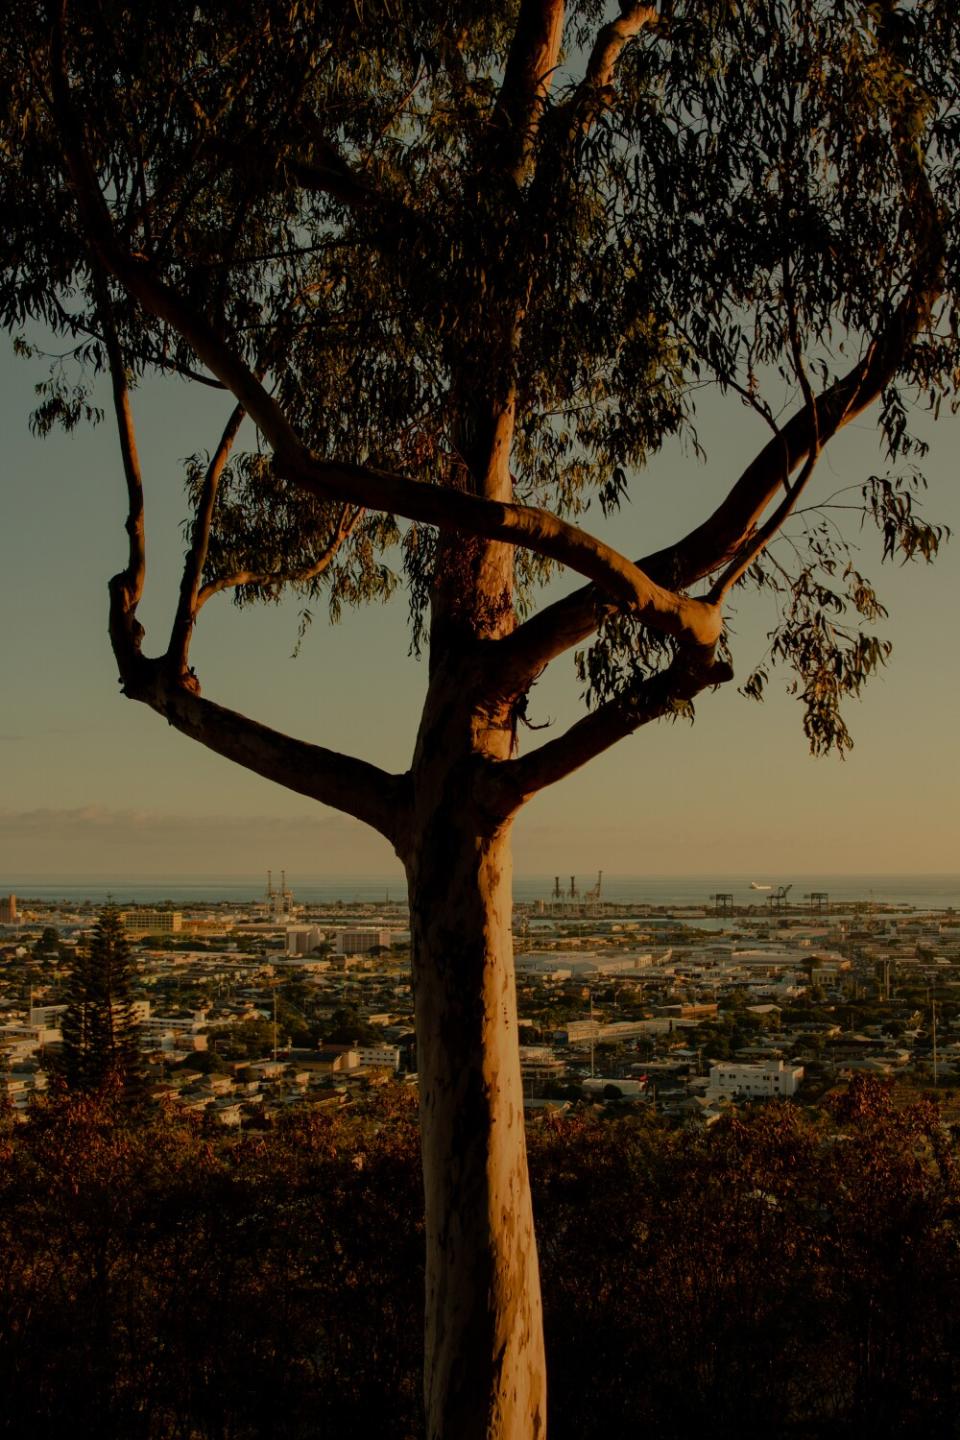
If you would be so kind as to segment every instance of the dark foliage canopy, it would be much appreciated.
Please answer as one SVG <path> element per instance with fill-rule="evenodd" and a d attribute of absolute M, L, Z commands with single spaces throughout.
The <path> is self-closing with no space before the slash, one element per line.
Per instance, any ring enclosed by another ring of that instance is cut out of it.
<path fill-rule="evenodd" d="M 222 590 L 243 602 L 276 599 L 287 587 L 331 612 L 408 585 L 415 647 L 425 636 L 425 607 L 446 570 L 463 563 L 463 537 L 512 542 L 520 624 L 499 651 L 499 686 L 517 706 L 544 664 L 573 648 L 587 704 L 610 717 L 568 746 L 582 759 L 653 714 L 673 713 L 726 671 L 711 658 L 692 682 L 689 652 L 717 642 L 707 618 L 736 585 L 766 586 L 779 609 L 769 655 L 793 666 L 813 748 L 849 745 L 839 705 L 887 655 L 872 626 L 885 613 L 813 483 L 815 461 L 836 430 L 876 400 L 888 466 L 853 483 L 842 503 L 879 528 L 886 557 L 933 557 L 943 532 L 917 515 L 923 447 L 909 433 L 910 406 L 952 404 L 957 385 L 960 44 L 953 0 L 665 0 L 659 7 L 624 2 L 611 20 L 598 0 L 337 5 L 287 0 L 259 4 L 131 6 L 117 0 L 46 7 L 13 0 L 0 54 L 2 93 L 0 316 L 22 351 L 39 355 L 38 327 L 60 338 L 32 421 L 37 432 L 95 417 L 94 379 L 111 368 L 130 488 L 131 563 L 114 584 L 114 639 L 128 691 L 176 709 L 135 674 L 141 638 L 134 614 L 142 577 L 142 508 L 127 392 L 149 373 L 226 392 L 223 435 L 186 465 L 189 552 L 166 664 L 187 685 L 189 636 L 203 603 Z M 635 567 L 562 522 L 643 497 L 643 473 L 667 437 L 684 433 L 696 444 L 696 395 L 708 383 L 738 398 L 767 425 L 757 459 L 701 527 Z M 561 564 L 591 583 L 531 618 L 536 587 Z M 517 778 L 528 790 L 565 772 L 572 756 L 559 752 Z M 260 428 L 253 448 L 233 448 L 244 413 Z M 507 472 L 494 480 L 492 456 L 506 434 Z M 759 697 L 768 676 L 762 668 L 743 687 Z M 682 606 L 699 581 L 701 610 Z"/>
<path fill-rule="evenodd" d="M 289 1117 L 275 1130 L 226 1143 L 172 1116 L 127 1126 L 108 1103 L 84 1097 L 41 1105 L 26 1123 L 0 1129 L 0 1373 L 4 1391 L 0 1436 L 123 1435 L 133 1440 L 284 1440 L 383 1431 L 404 1440 L 421 1435 L 418 1373 L 423 1240 L 415 1110 L 411 1093 L 387 1093 L 358 1112 Z M 531 1134 L 531 1163 L 541 1235 L 547 1332 L 558 1440 L 593 1440 L 635 1433 L 676 1440 L 701 1432 L 732 1440 L 771 1433 L 804 1440 L 864 1433 L 886 1438 L 952 1434 L 960 1391 L 958 1315 L 957 1152 L 934 1106 L 921 1101 L 900 1109 L 881 1085 L 868 1080 L 819 1118 L 780 1106 L 723 1122 L 705 1136 L 666 1131 L 637 1118 L 604 1122 L 583 1114 L 537 1127 Z"/>

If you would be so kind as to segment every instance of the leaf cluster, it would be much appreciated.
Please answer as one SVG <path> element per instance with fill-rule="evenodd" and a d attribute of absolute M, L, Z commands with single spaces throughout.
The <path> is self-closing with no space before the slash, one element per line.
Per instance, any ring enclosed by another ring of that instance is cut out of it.
<path fill-rule="evenodd" d="M 416 481 L 452 489 L 476 489 L 492 411 L 509 402 L 517 415 L 510 462 L 517 499 L 572 517 L 642 499 L 644 471 L 668 437 L 684 433 L 696 450 L 696 395 L 705 383 L 738 394 L 768 428 L 816 382 L 827 387 L 864 354 L 907 294 L 919 258 L 917 173 L 921 168 L 943 228 L 943 299 L 905 353 L 878 420 L 891 459 L 919 453 L 909 434 L 908 403 L 955 403 L 960 375 L 960 36 L 950 0 L 891 6 L 852 0 L 675 0 L 622 51 L 614 83 L 600 97 L 582 77 L 604 10 L 597 0 L 574 0 L 567 8 L 564 58 L 539 106 L 521 173 L 501 163 L 513 143 L 499 98 L 519 11 L 516 2 L 333 5 L 314 0 L 154 7 L 107 0 L 68 8 L 64 47 L 71 94 L 116 243 L 205 321 L 267 384 L 302 441 L 318 456 L 393 469 Z M 185 383 L 211 383 L 179 329 L 147 314 L 99 266 L 70 184 L 53 100 L 48 18 L 28 0 L 14 0 L 0 50 L 0 204 L 8 221 L 0 247 L 0 322 L 13 333 L 52 331 L 70 347 L 38 390 L 35 430 L 97 419 L 96 380 L 105 363 L 104 294 L 131 383 L 158 372 Z M 365 516 L 326 571 L 305 579 L 336 513 L 278 480 L 260 453 L 237 456 L 223 478 L 203 579 L 215 584 L 243 572 L 255 577 L 233 587 L 237 601 L 274 600 L 292 585 L 309 617 L 322 592 L 330 614 L 408 585 L 414 650 L 421 646 L 436 571 L 460 562 L 428 529 Z M 771 658 L 793 664 L 814 749 L 850 744 L 838 707 L 885 658 L 882 642 L 834 623 L 839 614 L 805 562 L 780 558 L 784 623 L 771 642 Z M 623 693 L 669 655 L 659 643 L 608 617 L 576 665 L 590 703 Z M 916 516 L 916 488 L 871 478 L 858 510 L 880 526 L 885 556 L 932 558 L 945 532 Z M 514 576 L 521 615 L 556 567 L 543 556 L 518 551 Z M 187 464 L 187 496 L 198 501 L 202 461 Z M 866 620 L 855 581 L 843 601 Z M 822 559 L 844 543 L 821 531 Z"/>

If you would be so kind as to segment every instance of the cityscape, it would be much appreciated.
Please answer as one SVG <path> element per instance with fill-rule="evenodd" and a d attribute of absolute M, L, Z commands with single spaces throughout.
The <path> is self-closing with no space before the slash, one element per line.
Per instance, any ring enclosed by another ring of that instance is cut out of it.
<path fill-rule="evenodd" d="M 530 1119 L 580 1106 L 646 1111 L 677 1127 L 708 1127 L 738 1107 L 776 1098 L 812 1106 L 856 1075 L 883 1077 L 904 1100 L 933 1088 L 950 1116 L 960 1084 L 960 912 L 870 900 L 834 901 L 827 892 L 754 882 L 744 893 L 715 892 L 701 906 L 619 902 L 604 897 L 602 871 L 592 885 L 558 877 L 546 896 L 515 903 L 513 924 L 524 1104 Z M 161 907 L 136 904 L 119 912 L 135 960 L 131 996 L 152 1104 L 178 1108 L 227 1133 L 268 1125 L 290 1108 L 343 1106 L 387 1083 L 416 1086 L 417 1070 L 408 913 L 404 900 L 299 902 L 282 873 L 268 875 L 261 899 Z M 70 966 L 93 928 L 97 907 L 6 894 L 0 901 L 0 1090 L 22 1116 L 56 1072 Z"/>

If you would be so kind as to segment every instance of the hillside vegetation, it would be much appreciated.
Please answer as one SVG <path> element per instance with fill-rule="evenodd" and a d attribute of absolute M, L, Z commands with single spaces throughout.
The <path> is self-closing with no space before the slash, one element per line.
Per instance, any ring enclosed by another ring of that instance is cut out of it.
<path fill-rule="evenodd" d="M 125 1440 L 294 1440 L 348 1434 L 412 1440 L 421 1434 L 422 1204 L 415 1102 L 398 1087 L 358 1110 L 297 1116 L 271 1130 L 226 1143 L 178 1117 L 130 1118 L 107 1100 L 52 1098 L 0 1133 L 0 1436 L 121 1437 Z M 576 1113 L 534 1126 L 530 1139 L 536 1213 L 542 1245 L 554 1432 L 560 1440 L 711 1437 L 953 1436 L 957 1433 L 960 1346 L 957 1151 L 932 1102 L 897 1109 L 886 1089 L 862 1081 L 820 1115 L 776 1105 L 722 1121 L 703 1136 L 666 1129 L 651 1121 Z"/>

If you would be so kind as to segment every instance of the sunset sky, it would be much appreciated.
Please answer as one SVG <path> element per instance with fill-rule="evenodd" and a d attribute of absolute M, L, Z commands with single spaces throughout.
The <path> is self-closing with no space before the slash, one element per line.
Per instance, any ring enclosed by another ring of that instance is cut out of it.
<path fill-rule="evenodd" d="M 4 413 L 3 510 L 0 545 L 3 628 L 0 643 L 0 888 L 63 879 L 254 875 L 271 866 L 303 877 L 400 871 L 385 841 L 355 822 L 250 775 L 183 738 L 147 709 L 121 698 L 106 633 L 106 581 L 123 559 L 122 477 L 111 416 L 98 429 L 34 440 L 26 421 L 43 362 L 15 360 L 7 351 L 0 361 Z M 876 533 L 864 530 L 859 568 L 874 580 L 892 616 L 880 630 L 895 642 L 891 664 L 847 715 L 857 746 L 845 762 L 809 758 L 798 706 L 776 674 L 763 706 L 741 698 L 733 685 L 700 698 L 697 723 L 649 727 L 538 800 L 522 816 L 516 831 L 517 871 L 643 874 L 956 872 L 960 853 L 960 656 L 955 627 L 960 588 L 960 548 L 955 540 L 935 566 L 881 566 Z M 297 604 L 240 612 L 223 596 L 205 608 L 193 653 L 205 694 L 272 725 L 399 770 L 409 763 L 426 667 L 407 656 L 406 599 L 350 615 L 332 631 L 319 615 L 296 661 Z M 134 396 L 148 490 L 147 652 L 162 648 L 171 617 L 183 514 L 181 458 L 211 445 L 225 414 L 224 399 L 174 381 L 150 386 Z M 704 515 L 767 436 L 762 426 L 739 402 L 705 399 L 699 423 L 708 463 L 672 445 L 637 482 L 629 508 L 608 528 L 591 511 L 585 520 L 634 556 L 676 537 Z M 948 417 L 930 432 L 928 517 L 960 529 L 957 475 L 960 421 Z M 883 468 L 869 413 L 834 442 L 820 463 L 819 497 Z M 578 686 L 569 660 L 560 660 L 531 694 L 531 718 L 560 725 L 576 717 Z M 763 655 L 773 616 L 762 598 L 746 595 L 734 620 L 734 659 L 741 680 Z"/>

